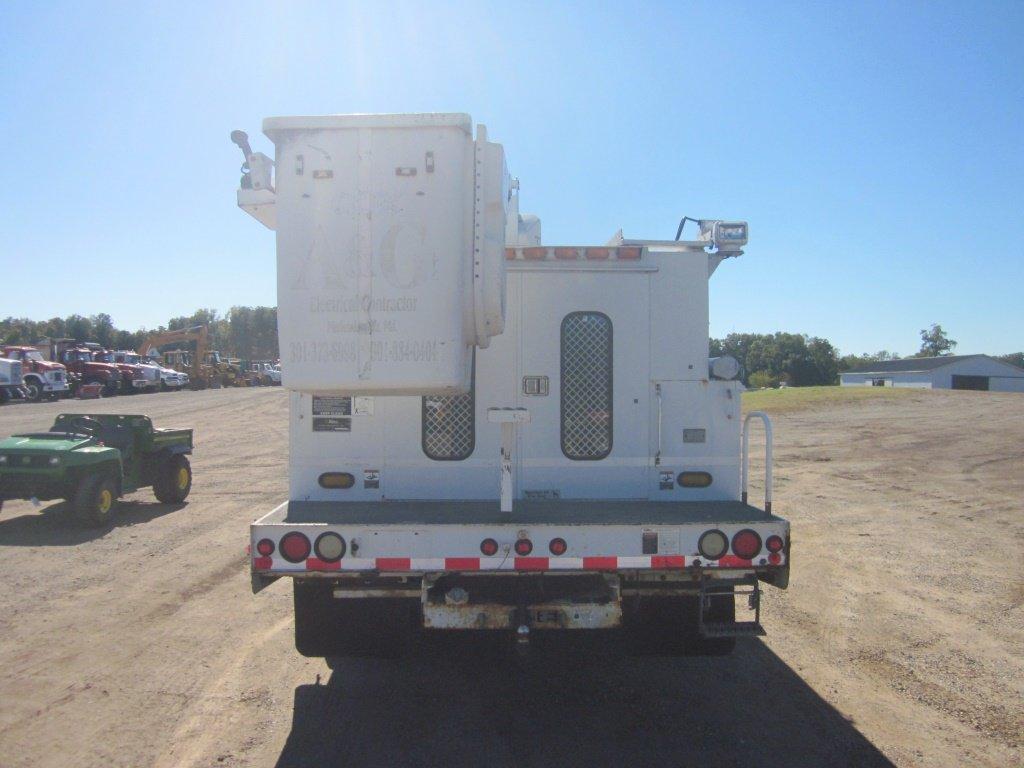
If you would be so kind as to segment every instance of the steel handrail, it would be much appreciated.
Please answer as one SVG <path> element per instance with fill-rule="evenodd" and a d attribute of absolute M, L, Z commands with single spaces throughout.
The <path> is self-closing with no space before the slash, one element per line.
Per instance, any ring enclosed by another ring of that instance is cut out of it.
<path fill-rule="evenodd" d="M 773 487 L 772 474 L 772 454 L 773 434 L 771 421 L 766 413 L 759 411 L 754 411 L 747 414 L 744 420 L 742 434 L 741 492 L 742 503 L 746 504 L 748 500 L 749 460 L 749 428 L 751 420 L 756 417 L 761 419 L 764 425 L 765 435 L 765 512 L 771 515 L 772 507 L 772 491 Z"/>

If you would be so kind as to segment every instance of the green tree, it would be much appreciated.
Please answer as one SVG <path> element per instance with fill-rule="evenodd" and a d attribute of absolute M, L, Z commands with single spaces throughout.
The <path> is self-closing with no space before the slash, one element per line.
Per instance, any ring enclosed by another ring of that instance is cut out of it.
<path fill-rule="evenodd" d="M 920 336 L 922 341 L 920 351 L 914 356 L 919 357 L 933 357 L 951 354 L 954 349 L 957 345 L 956 341 L 949 339 L 947 334 L 939 324 L 932 324 L 930 329 L 921 329 Z"/>
<path fill-rule="evenodd" d="M 753 388 L 770 388 L 774 387 L 778 384 L 778 380 L 766 371 L 755 371 L 749 375 L 749 385 Z"/>
<path fill-rule="evenodd" d="M 68 337 L 81 341 L 91 341 L 93 337 L 93 325 L 90 318 L 77 315 L 70 315 L 65 320 L 65 332 Z"/>
<path fill-rule="evenodd" d="M 92 326 L 92 339 L 105 348 L 111 348 L 114 344 L 114 340 L 116 333 L 111 316 L 105 313 L 99 313 L 90 318 Z"/>

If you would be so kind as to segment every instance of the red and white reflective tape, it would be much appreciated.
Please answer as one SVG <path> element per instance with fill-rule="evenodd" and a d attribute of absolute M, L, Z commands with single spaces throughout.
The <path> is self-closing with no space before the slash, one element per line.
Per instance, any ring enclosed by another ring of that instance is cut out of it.
<path fill-rule="evenodd" d="M 580 558 L 531 556 L 486 557 L 408 558 L 403 557 L 351 558 L 330 562 L 311 557 L 303 563 L 276 562 L 270 557 L 254 557 L 253 566 L 256 571 L 280 570 L 289 571 L 368 571 L 391 572 L 528 571 L 552 571 L 579 570 L 583 571 L 658 570 L 684 569 L 687 565 L 686 557 L 681 555 L 593 556 Z M 751 568 L 756 566 L 753 561 L 726 554 L 717 561 L 701 559 L 699 565 L 705 568 Z M 695 559 L 690 565 L 698 565 Z"/>

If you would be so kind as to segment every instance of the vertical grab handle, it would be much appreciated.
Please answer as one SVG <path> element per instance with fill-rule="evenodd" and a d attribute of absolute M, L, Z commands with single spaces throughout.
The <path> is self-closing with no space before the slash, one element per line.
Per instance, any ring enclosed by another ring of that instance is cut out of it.
<path fill-rule="evenodd" d="M 772 457 L 773 435 L 771 420 L 766 413 L 759 411 L 754 411 L 747 414 L 744 420 L 742 434 L 741 486 L 742 493 L 741 498 L 744 505 L 748 500 L 749 464 L 749 441 L 750 423 L 753 418 L 759 418 L 763 422 L 765 433 L 765 512 L 771 515 L 772 507 Z"/>

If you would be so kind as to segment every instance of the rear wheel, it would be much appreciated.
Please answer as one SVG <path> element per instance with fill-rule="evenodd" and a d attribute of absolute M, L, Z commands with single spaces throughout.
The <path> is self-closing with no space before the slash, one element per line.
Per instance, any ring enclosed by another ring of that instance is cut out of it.
<path fill-rule="evenodd" d="M 333 597 L 333 586 L 327 582 L 295 579 L 294 583 L 295 642 L 298 652 L 307 657 L 368 657 L 391 658 L 401 655 L 409 646 L 419 605 L 418 600 L 377 598 L 340 599 Z"/>
<path fill-rule="evenodd" d="M 188 459 L 182 455 L 173 455 L 163 462 L 158 470 L 153 487 L 156 498 L 163 503 L 179 503 L 185 500 L 190 492 L 192 481 L 192 472 Z"/>
<path fill-rule="evenodd" d="M 117 493 L 115 484 L 110 478 L 98 477 L 90 477 L 82 480 L 78 487 L 73 501 L 75 514 L 82 523 L 92 526 L 100 526 L 108 524 L 113 517 L 117 499 Z"/>

